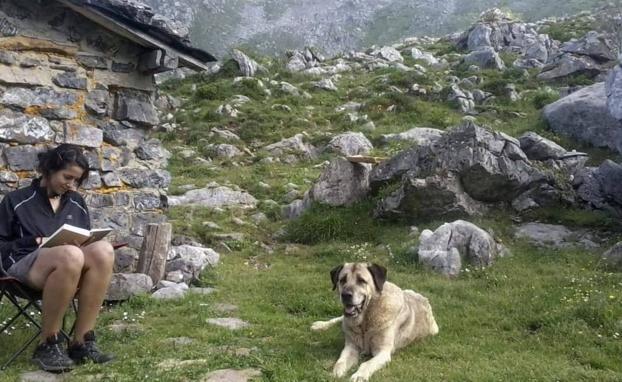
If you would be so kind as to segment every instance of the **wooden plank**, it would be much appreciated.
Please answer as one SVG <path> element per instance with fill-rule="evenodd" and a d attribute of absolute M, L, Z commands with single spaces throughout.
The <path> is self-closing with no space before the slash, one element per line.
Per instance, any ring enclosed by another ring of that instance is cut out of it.
<path fill-rule="evenodd" d="M 164 276 L 167 256 L 170 246 L 172 231 L 172 225 L 169 223 L 163 223 L 159 224 L 147 224 L 146 231 L 137 266 L 137 273 L 147 274 L 152 280 L 155 286 Z"/>
<path fill-rule="evenodd" d="M 91 8 L 87 8 L 75 5 L 69 0 L 58 0 L 59 2 L 80 14 L 111 31 L 128 39 L 142 46 L 149 48 L 157 48 L 164 49 L 172 55 L 178 57 L 186 66 L 196 70 L 208 70 L 208 66 L 199 60 L 184 53 L 166 44 L 142 31 L 141 31 L 119 22 L 97 10 Z"/>
<path fill-rule="evenodd" d="M 346 159 L 351 162 L 356 163 L 364 163 L 377 164 L 382 162 L 383 161 L 389 159 L 385 157 L 363 156 L 365 155 L 354 155 L 352 156 L 346 156 Z"/>

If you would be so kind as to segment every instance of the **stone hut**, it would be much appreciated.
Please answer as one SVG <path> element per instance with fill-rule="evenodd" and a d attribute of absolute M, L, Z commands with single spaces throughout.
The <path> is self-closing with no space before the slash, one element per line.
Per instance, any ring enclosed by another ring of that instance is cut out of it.
<path fill-rule="evenodd" d="M 172 177 L 165 169 L 170 154 L 150 135 L 159 122 L 154 103 L 156 96 L 154 74 L 181 67 L 204 71 L 208 62 L 216 59 L 208 53 L 189 45 L 187 29 L 163 17 L 154 14 L 150 7 L 128 0 L 0 0 L 0 195 L 28 184 L 36 174 L 37 153 L 59 143 L 70 143 L 82 146 L 87 154 L 92 171 L 84 186 L 87 202 L 91 208 L 93 227 L 109 226 L 116 229 L 116 240 L 128 241 L 130 254 L 126 266 L 130 267 L 141 247 L 146 223 L 165 221 L 166 191 Z"/>

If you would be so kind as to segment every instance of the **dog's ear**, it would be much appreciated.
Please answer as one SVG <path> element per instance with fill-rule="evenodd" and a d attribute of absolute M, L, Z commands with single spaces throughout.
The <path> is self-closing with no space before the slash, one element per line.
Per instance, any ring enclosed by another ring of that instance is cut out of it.
<path fill-rule="evenodd" d="M 386 282 L 387 270 L 386 268 L 375 263 L 371 264 L 373 265 L 368 266 L 368 269 L 372 275 L 375 286 L 378 292 L 382 292 L 384 283 Z"/>
<path fill-rule="evenodd" d="M 343 265 L 339 265 L 331 270 L 330 273 L 331 279 L 333 286 L 333 288 L 331 289 L 335 290 L 337 286 L 338 278 L 339 274 L 343 268 Z"/>

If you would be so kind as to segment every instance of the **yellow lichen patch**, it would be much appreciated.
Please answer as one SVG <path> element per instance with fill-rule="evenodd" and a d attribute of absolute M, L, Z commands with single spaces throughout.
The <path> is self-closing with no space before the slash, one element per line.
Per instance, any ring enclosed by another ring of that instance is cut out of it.
<path fill-rule="evenodd" d="M 24 179 L 33 178 L 33 176 L 37 176 L 35 175 L 37 174 L 31 171 L 17 171 L 13 172 L 18 176 L 19 179 Z"/>
<path fill-rule="evenodd" d="M 24 114 L 31 116 L 39 116 L 41 108 L 38 106 L 29 106 L 24 109 Z"/>
<path fill-rule="evenodd" d="M 66 56 L 74 56 L 78 53 L 78 48 L 76 45 L 72 45 L 50 40 L 38 38 L 22 36 L 17 36 L 15 37 L 6 37 L 0 40 L 0 49 L 18 51 L 26 51 L 47 52 L 54 53 Z"/>

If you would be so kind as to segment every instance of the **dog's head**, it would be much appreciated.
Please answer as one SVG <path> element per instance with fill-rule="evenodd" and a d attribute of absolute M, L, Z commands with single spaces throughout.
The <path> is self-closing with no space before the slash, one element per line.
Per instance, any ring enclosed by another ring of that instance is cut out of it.
<path fill-rule="evenodd" d="M 330 272 L 333 285 L 333 290 L 337 289 L 342 303 L 344 307 L 344 316 L 349 317 L 355 317 L 363 312 L 373 297 L 382 292 L 383 286 L 386 280 L 386 276 L 387 272 L 386 268 L 376 264 L 360 263 L 347 263 L 336 267 Z"/>

